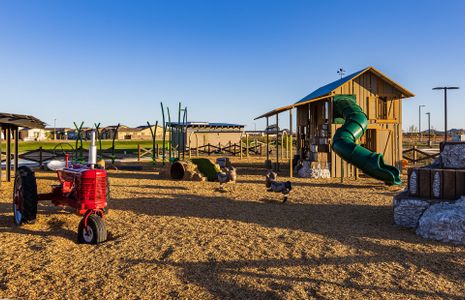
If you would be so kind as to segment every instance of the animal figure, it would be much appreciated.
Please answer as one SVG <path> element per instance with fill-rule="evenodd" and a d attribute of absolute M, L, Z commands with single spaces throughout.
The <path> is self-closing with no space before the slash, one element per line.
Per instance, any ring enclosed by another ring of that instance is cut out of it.
<path fill-rule="evenodd" d="M 282 193 L 284 196 L 283 202 L 281 203 L 285 203 L 288 199 L 289 194 L 292 189 L 292 185 L 290 181 L 284 182 L 279 182 L 275 179 L 277 179 L 277 173 L 270 170 L 266 175 L 266 179 L 265 184 L 268 192 L 275 192 Z"/>
<path fill-rule="evenodd" d="M 221 191 L 225 191 L 224 186 L 226 183 L 231 182 L 235 182 L 237 178 L 237 176 L 236 169 L 233 167 L 232 166 L 228 167 L 224 166 L 225 167 L 221 167 L 220 172 L 217 173 L 218 179 L 218 180 L 220 184 L 219 190 Z"/>

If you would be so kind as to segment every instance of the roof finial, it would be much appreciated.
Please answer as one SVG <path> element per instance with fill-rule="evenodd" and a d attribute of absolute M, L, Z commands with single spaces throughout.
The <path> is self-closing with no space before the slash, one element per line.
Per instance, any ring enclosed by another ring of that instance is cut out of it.
<path fill-rule="evenodd" d="M 342 68 L 344 67 L 340 67 L 337 72 L 340 76 L 341 78 L 342 79 L 345 74 L 346 71 Z"/>

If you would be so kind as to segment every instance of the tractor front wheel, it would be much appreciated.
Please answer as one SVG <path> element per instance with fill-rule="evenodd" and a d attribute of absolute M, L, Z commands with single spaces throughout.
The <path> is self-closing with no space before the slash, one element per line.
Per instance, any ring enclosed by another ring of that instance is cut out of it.
<path fill-rule="evenodd" d="M 107 237 L 107 231 L 105 225 L 102 218 L 98 214 L 92 213 L 89 217 L 85 216 L 80 222 L 78 228 L 78 243 L 97 244 L 106 241 Z M 88 218 L 86 222 L 86 217 Z M 84 224 L 87 223 L 87 225 Z"/>
<path fill-rule="evenodd" d="M 16 225 L 20 225 L 23 223 L 34 223 L 36 219 L 37 209 L 37 204 L 38 200 L 37 191 L 36 178 L 34 172 L 29 168 L 25 166 L 17 168 L 17 173 L 15 174 L 15 178 L 13 194 L 13 209 L 14 221 Z"/>

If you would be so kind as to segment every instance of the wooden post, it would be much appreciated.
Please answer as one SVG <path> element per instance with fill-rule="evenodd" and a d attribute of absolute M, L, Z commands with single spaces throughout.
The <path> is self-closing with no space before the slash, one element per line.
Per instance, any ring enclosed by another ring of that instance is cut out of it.
<path fill-rule="evenodd" d="M 14 174 L 16 177 L 18 167 L 19 155 L 19 129 L 17 126 L 15 130 L 14 128 L 14 165 Z"/>
<path fill-rule="evenodd" d="M 293 127 L 292 109 L 291 107 L 289 116 L 290 120 L 289 131 L 290 129 L 289 136 L 289 141 L 288 150 L 290 154 L 290 158 L 289 163 L 290 175 L 289 175 L 292 179 L 293 175 L 293 154 L 292 147 L 293 147 L 292 143 Z"/>
<path fill-rule="evenodd" d="M 239 141 L 240 158 L 241 161 L 243 157 L 243 148 L 242 144 L 243 146 L 242 139 L 242 133 Z"/>
<path fill-rule="evenodd" d="M 281 137 L 281 159 L 283 162 L 284 158 L 284 151 L 285 147 L 284 140 L 284 132 L 283 130 Z"/>
<path fill-rule="evenodd" d="M 341 183 L 343 183 L 344 177 L 344 159 L 343 161 L 342 156 L 340 160 L 341 162 Z"/>
<path fill-rule="evenodd" d="M 246 133 L 246 155 L 247 159 L 249 155 L 249 142 L 248 133 Z"/>
<path fill-rule="evenodd" d="M 9 125 L 6 131 L 7 132 L 6 141 L 7 145 L 6 146 L 6 178 L 9 183 L 11 180 L 11 128 Z"/>
<path fill-rule="evenodd" d="M 141 145 L 140 144 L 136 145 L 138 146 L 138 162 L 140 162 L 141 158 Z"/>
<path fill-rule="evenodd" d="M 191 132 L 188 137 L 188 145 L 189 149 L 188 156 L 189 154 L 189 159 L 191 159 L 192 155 L 191 147 L 192 143 L 191 144 L 191 139 L 193 132 Z"/>
<path fill-rule="evenodd" d="M 276 136 L 276 141 L 275 139 L 276 145 L 276 156 L 275 171 L 278 172 L 279 170 L 279 131 L 278 118 L 278 114 L 276 114 L 276 132 L 275 130 Z"/>
<path fill-rule="evenodd" d="M 43 149 L 41 145 L 39 148 L 39 165 L 40 169 L 43 169 L 43 154 L 42 149 Z"/>
<path fill-rule="evenodd" d="M 269 129 L 268 131 L 269 123 L 269 118 L 267 115 L 266 120 L 266 159 L 269 160 Z"/>

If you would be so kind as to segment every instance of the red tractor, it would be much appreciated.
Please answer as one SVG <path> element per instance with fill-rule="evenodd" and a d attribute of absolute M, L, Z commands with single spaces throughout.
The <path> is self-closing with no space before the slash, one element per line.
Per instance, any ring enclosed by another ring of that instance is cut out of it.
<path fill-rule="evenodd" d="M 47 200 L 51 200 L 54 205 L 59 206 L 69 206 L 76 209 L 77 213 L 83 217 L 78 226 L 78 242 L 82 243 L 95 244 L 103 242 L 107 239 L 107 233 L 103 219 L 105 210 L 110 196 L 107 172 L 103 169 L 97 167 L 96 162 L 95 132 L 92 133 L 92 144 L 89 150 L 89 163 L 85 165 L 79 164 L 68 165 L 67 158 L 65 168 L 57 171 L 58 179 L 61 184 L 52 186 L 52 193 L 38 194 L 35 174 L 30 168 L 23 166 L 18 168 L 14 184 L 13 203 L 14 220 L 17 225 L 25 223 L 34 223 L 36 218 L 37 208 L 38 201 Z"/>

